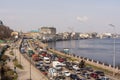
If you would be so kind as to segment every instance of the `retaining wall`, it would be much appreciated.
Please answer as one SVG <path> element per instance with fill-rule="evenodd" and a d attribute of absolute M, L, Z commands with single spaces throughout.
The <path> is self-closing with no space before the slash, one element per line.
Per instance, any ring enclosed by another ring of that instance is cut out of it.
<path fill-rule="evenodd" d="M 115 71 L 113 72 L 118 73 L 120 72 L 120 69 L 117 67 L 114 68 L 112 65 L 103 63 L 99 61 L 96 61 L 92 59 L 86 58 L 79 56 L 74 55 L 76 54 L 66 54 L 56 50 L 50 49 L 49 50 L 51 51 L 64 56 L 73 58 L 78 60 L 79 61 L 83 60 L 81 59 L 85 60 L 86 63 L 97 67 L 100 68 L 105 69 L 109 71 L 113 71 L 111 72 Z"/>

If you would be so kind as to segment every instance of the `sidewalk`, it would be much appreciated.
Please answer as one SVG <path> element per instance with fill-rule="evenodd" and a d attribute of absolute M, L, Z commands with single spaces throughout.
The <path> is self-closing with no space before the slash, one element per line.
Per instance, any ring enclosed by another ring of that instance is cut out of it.
<path fill-rule="evenodd" d="M 13 52 L 16 53 L 16 58 L 18 59 L 18 62 L 20 62 L 19 60 L 21 55 L 21 62 L 21 63 L 23 67 L 23 69 L 16 68 L 16 71 L 18 75 L 18 80 L 25 80 L 30 79 L 30 63 L 19 53 L 18 49 L 14 49 Z M 31 65 L 31 76 L 32 80 L 48 80 L 46 77 L 42 76 L 42 72 L 41 74 L 40 71 L 35 68 L 35 67 Z M 15 56 L 10 55 L 9 52 L 10 51 L 6 51 L 5 55 L 8 55 L 10 58 L 11 59 L 9 63 L 9 61 L 7 61 L 7 65 L 12 69 L 14 69 L 14 65 L 12 61 L 15 57 Z"/>

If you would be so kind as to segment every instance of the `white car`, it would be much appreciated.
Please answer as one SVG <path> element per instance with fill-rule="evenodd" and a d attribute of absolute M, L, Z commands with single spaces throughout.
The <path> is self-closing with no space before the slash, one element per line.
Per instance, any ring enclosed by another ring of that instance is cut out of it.
<path fill-rule="evenodd" d="M 78 70 L 79 68 L 77 65 L 73 65 L 73 68 L 74 70 Z"/>
<path fill-rule="evenodd" d="M 68 77 L 68 75 L 69 77 L 71 73 L 68 71 L 64 71 L 63 74 Z"/>
<path fill-rule="evenodd" d="M 80 72 L 81 74 L 80 69 L 76 69 L 75 72 L 76 74 L 80 74 Z"/>
<path fill-rule="evenodd" d="M 106 77 L 102 77 L 101 80 L 111 80 L 111 79 L 105 76 Z"/>
<path fill-rule="evenodd" d="M 64 67 L 67 65 L 64 63 L 60 63 L 61 66 Z"/>

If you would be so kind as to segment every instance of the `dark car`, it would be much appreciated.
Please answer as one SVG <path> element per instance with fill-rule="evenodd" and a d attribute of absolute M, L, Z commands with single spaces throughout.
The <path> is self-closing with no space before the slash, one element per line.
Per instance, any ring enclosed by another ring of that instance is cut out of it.
<path fill-rule="evenodd" d="M 81 79 L 75 74 L 71 74 L 70 77 L 72 80 L 83 80 Z"/>
<path fill-rule="evenodd" d="M 57 80 L 65 80 L 65 77 L 63 76 L 58 76 L 54 79 Z"/>
<path fill-rule="evenodd" d="M 101 76 L 105 76 L 104 72 L 102 71 L 95 71 L 95 73 Z"/>
<path fill-rule="evenodd" d="M 90 74 L 88 73 L 82 73 L 81 75 L 87 79 L 90 79 Z"/>
<path fill-rule="evenodd" d="M 66 66 L 67 69 L 72 70 L 73 68 L 71 63 L 69 62 L 65 62 Z"/>
<path fill-rule="evenodd" d="M 90 72 L 91 72 L 95 71 L 91 68 L 93 67 L 88 67 L 90 66 L 84 68 L 86 69 L 86 70 Z"/>
<path fill-rule="evenodd" d="M 70 70 L 73 70 L 73 67 L 71 65 L 67 66 L 69 65 L 66 65 L 66 68 Z"/>
<path fill-rule="evenodd" d="M 46 65 L 44 66 L 47 71 L 48 71 L 49 67 L 49 65 Z"/>
<path fill-rule="evenodd" d="M 46 71 L 45 67 L 41 67 L 40 70 L 44 75 L 47 75 L 47 71 Z"/>

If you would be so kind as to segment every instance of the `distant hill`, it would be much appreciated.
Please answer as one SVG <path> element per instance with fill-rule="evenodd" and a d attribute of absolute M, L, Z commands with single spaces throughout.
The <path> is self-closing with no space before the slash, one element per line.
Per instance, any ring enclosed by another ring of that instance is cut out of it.
<path fill-rule="evenodd" d="M 3 40 L 11 37 L 11 32 L 12 34 L 13 30 L 6 26 L 2 24 L 0 26 L 0 39 L 2 39 Z"/>

